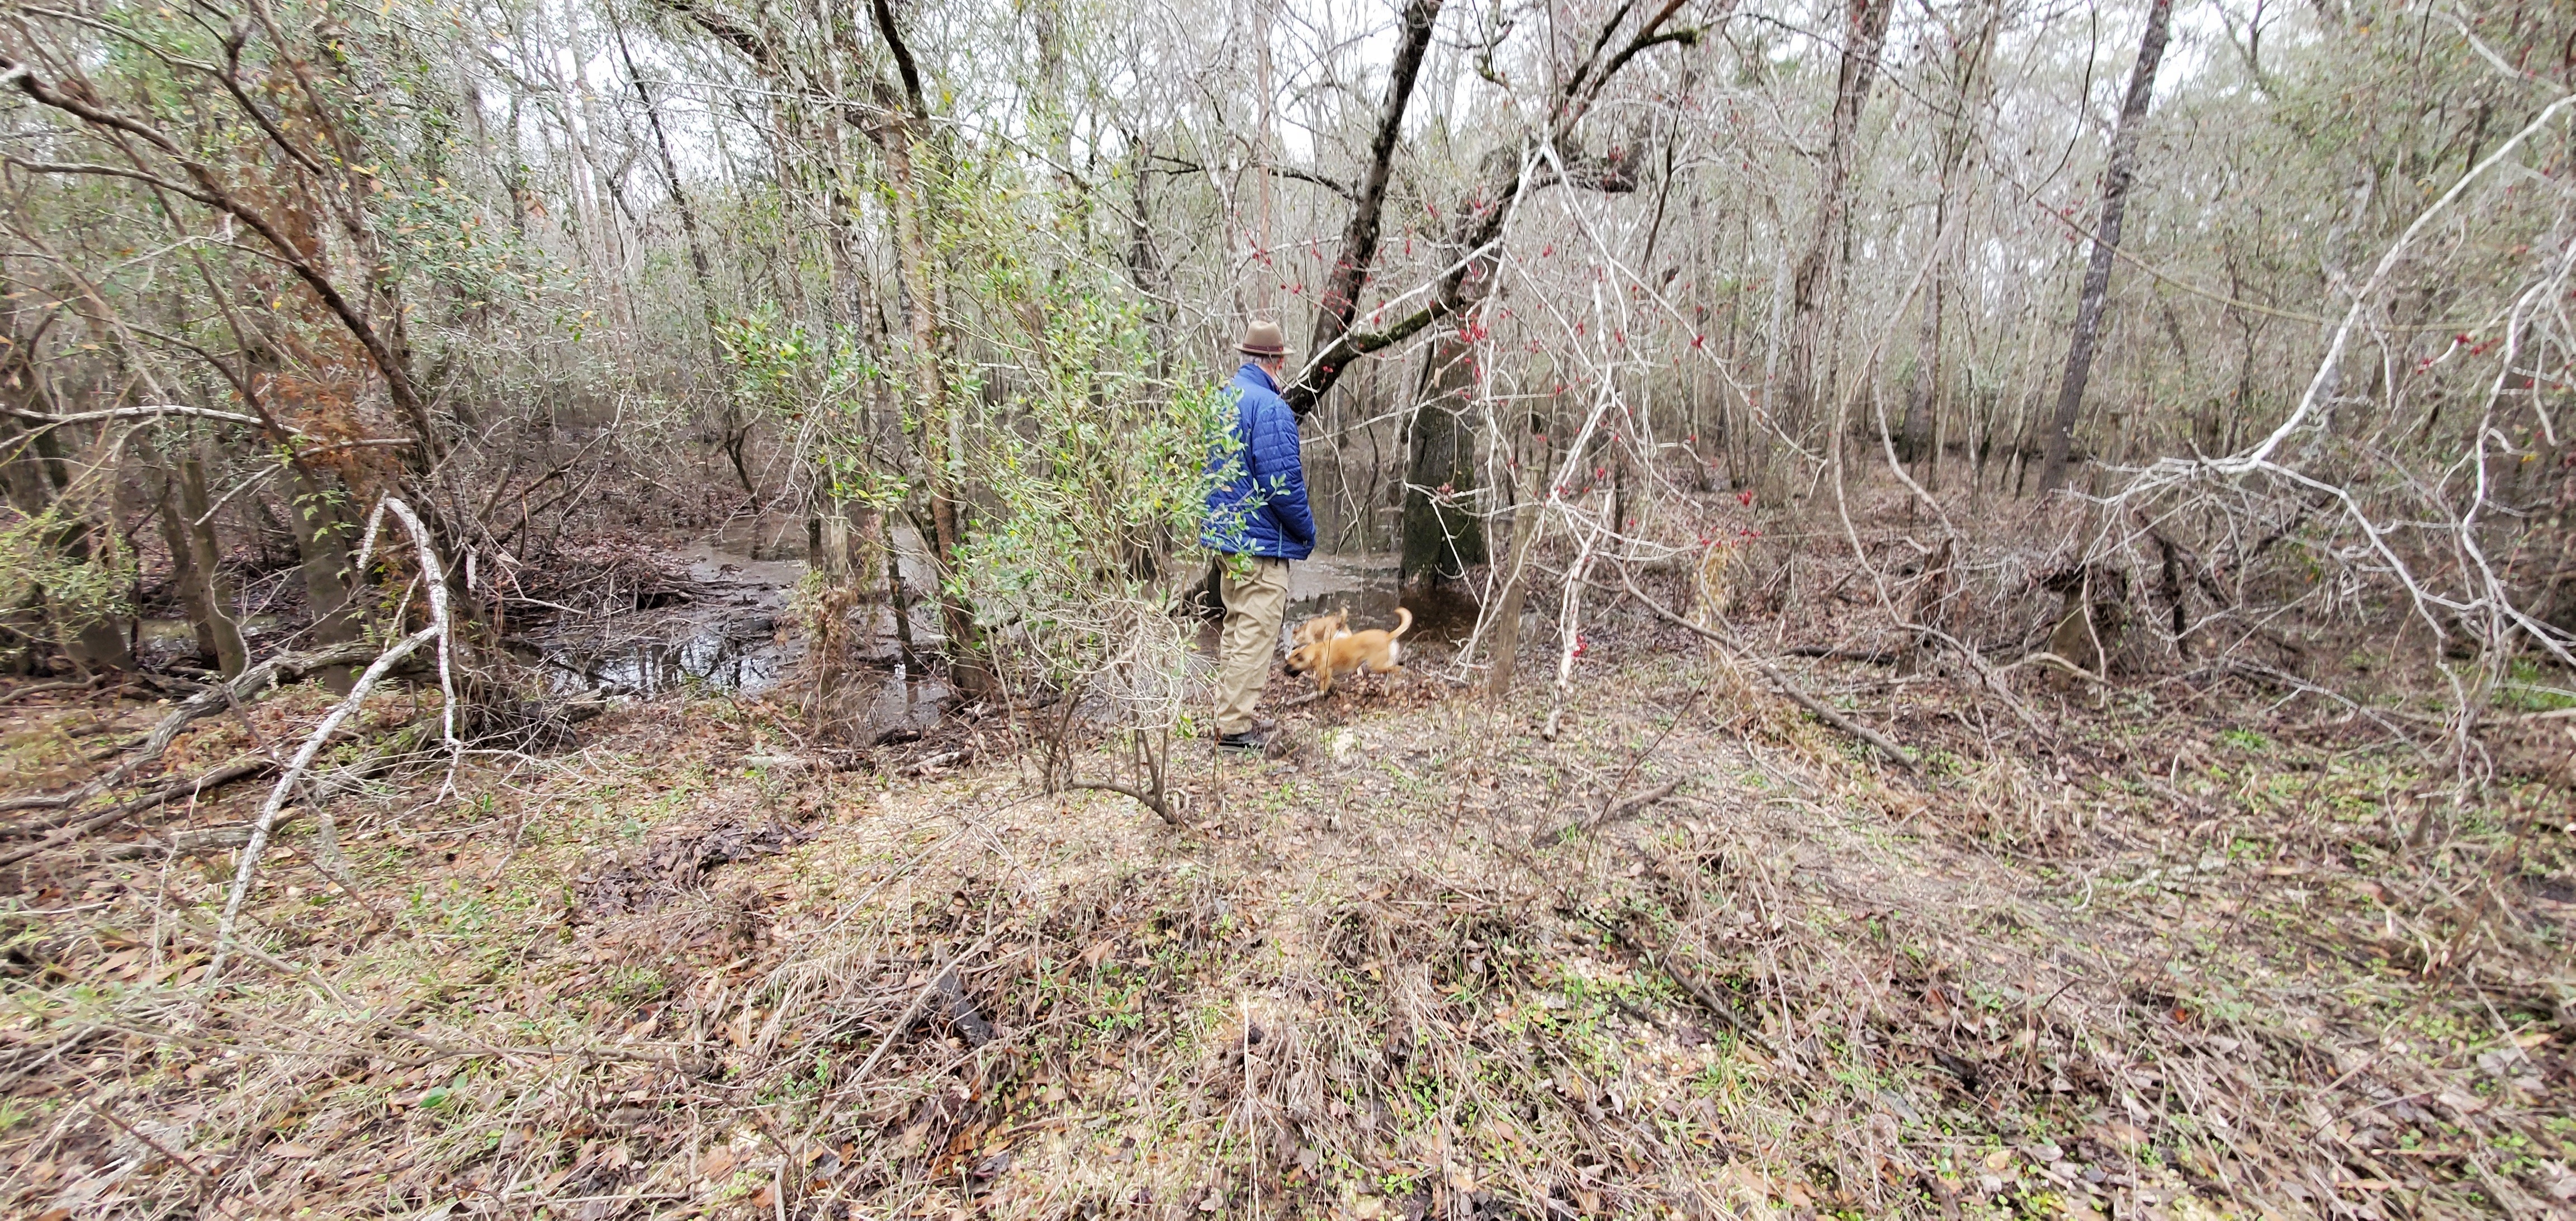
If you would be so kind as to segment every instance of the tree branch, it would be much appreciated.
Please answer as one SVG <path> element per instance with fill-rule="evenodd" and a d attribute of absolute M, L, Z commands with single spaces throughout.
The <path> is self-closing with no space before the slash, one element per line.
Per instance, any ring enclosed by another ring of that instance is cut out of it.
<path fill-rule="evenodd" d="M 164 404 L 154 404 L 83 412 L 61 417 L 19 408 L 7 408 L 8 413 L 19 418 L 39 423 L 42 427 L 34 431 L 99 420 L 152 417 L 174 415 L 208 419 L 263 429 L 271 425 L 258 417 L 204 408 Z M 311 434 L 280 423 L 278 428 L 299 438 L 309 438 Z"/>
<path fill-rule="evenodd" d="M 1355 204 L 1361 202 L 1360 196 L 1350 186 L 1332 178 L 1293 167 L 1267 163 L 1264 170 L 1276 176 L 1318 185 Z"/>
<path fill-rule="evenodd" d="M 654 0 L 664 9 L 738 51 L 766 70 L 776 70 L 778 53 L 763 34 L 724 14 L 703 6 L 692 0 Z"/>
<path fill-rule="evenodd" d="M 1317 356 L 1283 396 L 1298 416 L 1310 412 L 1322 393 L 1338 378 L 1342 363 L 1339 357 L 1327 359 L 1322 354 L 1342 350 L 1339 342 L 1348 331 L 1372 271 L 1381 238 L 1384 201 L 1391 176 L 1391 161 L 1400 140 L 1404 118 L 1432 37 L 1441 0 L 1410 0 L 1404 11 L 1399 42 L 1366 165 L 1334 263 L 1320 293 L 1308 349 Z"/>
<path fill-rule="evenodd" d="M 167 189 L 240 220 L 261 236 L 364 349 L 386 383 L 387 390 L 433 460 L 440 450 L 424 404 L 405 369 L 387 341 L 314 262 L 312 253 L 280 231 L 263 212 L 237 199 L 211 167 L 189 156 L 181 145 L 144 122 L 111 111 L 75 94 L 87 93 L 85 86 L 67 90 L 47 84 L 28 65 L 0 54 L 0 83 L 15 88 L 41 105 L 64 112 L 92 126 L 130 135 L 147 143 L 177 164 L 196 185 L 192 190 L 141 171 L 124 171 L 102 166 L 49 167 L 43 163 L 13 162 L 32 169 L 123 177 Z"/>
<path fill-rule="evenodd" d="M 926 104 L 920 75 L 911 52 L 903 40 L 895 23 L 889 0 L 873 0 L 873 8 L 880 34 L 894 60 L 914 117 L 926 121 L 930 114 Z"/>
<path fill-rule="evenodd" d="M 140 182 L 155 188 L 169 191 L 209 207 L 221 208 L 221 202 L 217 197 L 146 172 L 120 167 L 88 163 L 36 162 L 12 156 L 4 158 L 6 163 L 33 172 L 49 174 L 114 177 Z"/>
<path fill-rule="evenodd" d="M 1416 0 L 1407 8 L 1405 31 L 1372 147 L 1372 162 L 1330 280 L 1320 297 L 1307 365 L 1282 394 L 1300 416 L 1310 411 L 1347 370 L 1350 359 L 1398 344 L 1435 322 L 1467 308 L 1480 263 L 1488 263 L 1522 188 L 1523 160 L 1503 149 L 1489 156 L 1485 179 L 1468 197 L 1469 202 L 1453 232 L 1452 247 L 1475 252 L 1445 272 L 1427 306 L 1381 331 L 1354 334 L 1348 328 L 1372 275 L 1389 161 L 1400 130 L 1403 112 L 1437 8 L 1436 0 Z M 1603 58 L 1636 2 L 1625 0 L 1600 27 L 1590 51 L 1559 94 L 1549 120 L 1544 146 L 1559 149 L 1613 78 L 1643 52 L 1666 43 L 1695 44 L 1702 35 L 1699 29 L 1667 31 L 1663 28 L 1688 0 L 1665 0 L 1616 51 Z M 1636 177 L 1614 157 L 1587 158 L 1561 157 L 1567 171 L 1527 185 L 1541 187 L 1558 183 L 1611 192 L 1634 190 Z M 1724 11 L 1731 11 L 1736 0 L 1725 0 Z M 1600 172 L 1575 174 L 1578 166 Z"/>

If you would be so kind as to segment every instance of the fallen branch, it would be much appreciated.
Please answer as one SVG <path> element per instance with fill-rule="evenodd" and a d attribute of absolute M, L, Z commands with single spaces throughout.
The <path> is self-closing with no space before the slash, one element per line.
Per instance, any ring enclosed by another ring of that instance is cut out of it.
<path fill-rule="evenodd" d="M 1596 825 L 1620 819 L 1646 806 L 1660 801 L 1672 795 L 1683 783 L 1679 778 L 1666 782 L 1654 788 L 1619 801 L 1607 807 L 1586 825 Z"/>
<path fill-rule="evenodd" d="M 121 821 L 144 810 L 158 807 L 184 791 L 192 802 L 207 789 L 268 770 L 272 766 L 267 760 L 244 760 L 203 774 L 191 781 L 183 781 L 63 827 L 43 840 L 0 854 L 0 867 L 5 867 Z"/>
<path fill-rule="evenodd" d="M 1910 753 L 1886 737 L 1853 721 L 1807 694 L 1784 676 L 1725 635 L 1690 621 L 1643 594 L 1637 587 L 1632 576 L 1623 569 L 1622 578 L 1628 593 L 1648 609 L 1667 621 L 1720 645 L 1772 685 L 1774 689 L 1833 727 L 1865 742 L 1889 759 L 1910 771 L 1918 766 Z"/>
<path fill-rule="evenodd" d="M 388 1025 L 383 1032 L 420 1045 L 434 1053 L 431 1060 L 494 1058 L 509 1061 L 524 1056 L 555 1058 L 579 1058 L 593 1061 L 610 1060 L 647 1064 L 694 1076 L 707 1070 L 706 1064 L 675 1049 L 670 1056 L 661 1056 L 609 1047 L 523 1046 L 497 1046 L 476 1040 L 464 1046 L 442 1042 L 407 1028 Z"/>
<path fill-rule="evenodd" d="M 1834 646 L 1809 646 L 1793 646 L 1783 651 L 1784 655 L 1875 665 L 1893 664 L 1900 658 L 1896 652 L 1887 650 L 1873 650 Z"/>
<path fill-rule="evenodd" d="M 87 680 L 40 682 L 17 687 L 0 694 L 0 707 L 20 699 L 35 695 L 60 691 L 85 690 L 95 685 L 98 681 L 97 676 Z"/>
<path fill-rule="evenodd" d="M 1624 800 L 1614 799 L 1589 816 L 1581 817 L 1552 832 L 1541 832 L 1532 839 L 1533 846 L 1543 846 L 1579 832 L 1587 832 L 1600 825 L 1625 817 L 1634 811 L 1668 797 L 1680 787 L 1682 780 L 1675 779 Z"/>
<path fill-rule="evenodd" d="M 1664 956 L 1650 951 L 1624 929 L 1600 918 L 1581 902 L 1535 858 L 1507 840 L 1495 840 L 1495 844 L 1554 892 L 1559 910 L 1573 913 L 1576 917 L 1608 933 L 1639 960 L 1659 970 L 1729 1028 L 1739 1038 L 1776 1057 L 1778 1051 L 1726 1001 L 1714 993 L 1689 972 L 1670 963 Z"/>
<path fill-rule="evenodd" d="M 2029 664 L 2053 666 L 2073 676 L 2098 685 L 2108 685 L 2108 678 L 2084 668 L 2071 660 L 2052 652 L 2042 650 L 2031 653 L 1999 669 L 2006 672 L 2018 666 Z"/>
<path fill-rule="evenodd" d="M 395 665 L 445 631 L 444 615 L 439 621 L 403 639 L 380 655 L 363 673 L 340 704 L 336 705 L 300 748 L 273 789 L 251 830 L 219 925 L 216 951 L 205 978 L 209 984 L 218 978 L 238 917 L 261 859 L 295 785 L 339 725 L 356 712 L 363 699 Z"/>
<path fill-rule="evenodd" d="M 152 1135 L 134 1127 L 108 1109 L 105 1104 L 83 1097 L 76 1099 L 96 1114 L 174 1164 L 211 1183 L 217 1177 L 198 1165 L 192 1160 L 173 1150 Z"/>
<path fill-rule="evenodd" d="M 249 842 L 251 826 L 243 825 L 174 832 L 165 840 L 148 839 L 112 844 L 96 850 L 98 857 L 108 860 L 136 859 L 166 852 L 177 855 L 203 855 L 242 847 Z M 391 750 L 379 750 L 366 758 L 334 770 L 308 786 L 303 805 L 318 809 L 322 803 L 388 770 L 411 755 Z M 261 759 L 256 770 L 265 771 L 272 765 Z M 352 890 L 352 897 L 364 902 L 346 882 L 342 888 Z"/>
<path fill-rule="evenodd" d="M 1704 687 L 1692 691 L 1690 696 L 1652 741 L 1632 755 L 1627 765 L 1611 788 L 1610 796 L 1614 799 L 1636 775 L 1641 765 L 1687 717 L 1705 691 Z M 1613 806 L 1606 804 L 1595 816 L 1583 824 L 1587 829 L 1634 806 L 1619 807 L 1615 811 Z M 1644 800 L 1658 799 L 1678 786 L 1677 780 L 1652 797 L 1641 800 L 1633 804 L 1643 804 Z"/>
<path fill-rule="evenodd" d="M 240 947 L 244 955 L 292 978 L 299 978 L 326 993 L 345 1012 L 356 1013 L 364 1010 L 362 1006 L 353 1001 L 330 980 L 311 968 L 276 957 L 259 948 L 253 941 L 245 940 Z"/>
<path fill-rule="evenodd" d="M 241 857 L 219 925 L 215 950 L 203 980 L 210 986 L 219 980 L 234 929 L 268 843 L 291 792 L 338 726 L 357 712 L 366 696 L 397 664 L 424 645 L 437 642 L 443 694 L 442 741 L 455 747 L 455 694 L 449 670 L 450 622 L 446 577 L 428 532 L 408 505 L 390 496 L 379 502 L 359 554 L 355 570 L 365 572 L 383 515 L 389 511 L 399 518 L 411 534 L 423 569 L 432 622 L 380 653 L 310 735 L 279 778 L 257 818 Z"/>
<path fill-rule="evenodd" d="M 0 803 L 0 811 L 23 809 L 57 809 L 73 807 L 105 791 L 159 757 L 186 726 L 252 698 L 272 684 L 301 678 L 331 666 L 352 664 L 375 656 L 374 646 L 361 642 L 353 642 L 304 653 L 278 655 L 251 667 L 229 682 L 211 686 L 184 700 L 156 726 L 131 755 L 106 774 L 70 793 L 13 799 Z"/>
<path fill-rule="evenodd" d="M 176 780 L 100 814 L 120 812 L 128 815 L 165 802 L 185 791 L 193 799 L 216 787 L 266 771 L 273 765 L 266 759 L 244 759 L 207 771 L 195 777 Z M 0 836 L 12 838 L 54 830 L 82 818 L 77 814 L 54 813 L 37 817 L 0 831 Z"/>

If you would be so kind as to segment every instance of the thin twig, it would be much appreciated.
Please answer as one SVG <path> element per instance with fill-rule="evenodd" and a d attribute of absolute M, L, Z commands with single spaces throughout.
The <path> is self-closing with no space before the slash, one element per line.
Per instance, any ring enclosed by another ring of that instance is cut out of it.
<path fill-rule="evenodd" d="M 84 1096 L 78 1100 L 101 1117 L 179 1166 L 200 1178 L 211 1182 L 215 1177 L 190 1159 L 172 1150 L 156 1138 L 136 1128 L 98 1102 Z"/>
<path fill-rule="evenodd" d="M 1909 771 L 1916 769 L 1918 763 L 1906 750 L 1882 735 L 1853 721 L 1807 694 L 1784 676 L 1725 635 L 1692 622 L 1643 594 L 1637 587 L 1632 575 L 1623 568 L 1622 578 L 1630 595 L 1660 617 L 1720 645 L 1766 680 L 1780 693 L 1832 726 L 1860 739 Z"/>
<path fill-rule="evenodd" d="M 1657 952 L 1646 946 L 1622 927 L 1601 918 L 1587 909 L 1578 907 L 1574 910 L 1580 918 L 1607 932 L 1627 950 L 1671 979 L 1728 1027 L 1736 1036 L 1775 1056 L 1777 1052 L 1765 1037 L 1747 1023 L 1727 1001 L 1712 992 L 1692 974 L 1672 964 L 1667 954 Z"/>

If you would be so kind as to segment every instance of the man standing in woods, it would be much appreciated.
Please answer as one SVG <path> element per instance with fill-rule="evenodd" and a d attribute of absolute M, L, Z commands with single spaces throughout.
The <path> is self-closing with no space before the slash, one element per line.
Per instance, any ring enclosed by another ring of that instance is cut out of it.
<path fill-rule="evenodd" d="M 1279 325 L 1263 320 L 1250 325 L 1238 347 L 1245 360 L 1227 388 L 1237 402 L 1231 439 L 1211 457 L 1206 521 L 1200 542 L 1222 555 L 1221 595 L 1225 613 L 1220 639 L 1216 723 L 1220 747 L 1260 752 L 1268 744 L 1253 714 L 1277 647 L 1286 604 L 1289 561 L 1308 558 L 1316 538 L 1303 475 L 1297 419 L 1279 393 L 1288 351 Z"/>

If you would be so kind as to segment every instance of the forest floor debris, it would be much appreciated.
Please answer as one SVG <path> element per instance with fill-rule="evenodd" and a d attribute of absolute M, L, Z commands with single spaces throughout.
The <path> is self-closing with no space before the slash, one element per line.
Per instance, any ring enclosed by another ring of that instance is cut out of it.
<path fill-rule="evenodd" d="M 1183 831 L 1111 793 L 1037 794 L 1021 766 L 955 724 L 864 771 L 775 765 L 800 755 L 769 704 L 686 691 L 597 718 L 574 754 L 479 759 L 458 776 L 462 807 L 423 814 L 440 776 L 381 781 L 335 808 L 363 907 L 314 867 L 307 832 L 289 831 L 247 914 L 244 960 L 216 990 L 201 981 L 227 862 L 178 854 L 41 857 L 11 902 L 0 1046 L 0 1209 L 19 1216 L 1332 1216 L 1364 1219 L 1611 1216 L 2568 1216 L 2576 1205 L 2576 981 L 2568 969 L 2576 858 L 2563 791 L 2527 781 L 2487 808 L 2417 808 L 2414 764 L 2265 712 L 2238 679 L 2067 696 L 2053 744 L 2005 733 L 1944 684 L 1821 665 L 1801 681 L 1919 753 L 1921 773 L 1904 775 L 1704 654 L 1670 653 L 1584 676 L 1551 743 L 1544 687 L 1495 708 L 1429 679 L 1342 693 L 1286 714 L 1287 759 L 1218 762 L 1185 742 L 1173 768 Z M 13 747 L 53 752 L 151 717 L 58 692 L 7 707 Z M 208 766 L 251 726 L 283 740 L 328 701 L 292 687 L 181 738 L 174 759 Z M 186 826 L 237 822 L 259 795 L 241 788 L 197 804 Z M 975 762 L 912 779 L 921 759 L 965 750 Z"/>

